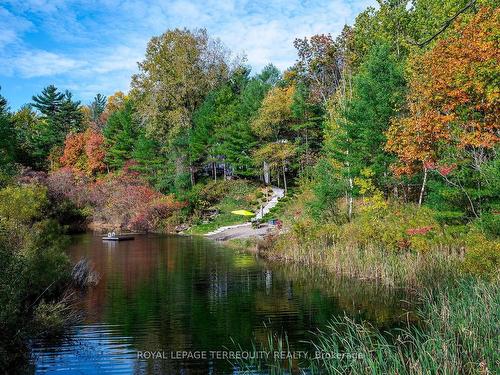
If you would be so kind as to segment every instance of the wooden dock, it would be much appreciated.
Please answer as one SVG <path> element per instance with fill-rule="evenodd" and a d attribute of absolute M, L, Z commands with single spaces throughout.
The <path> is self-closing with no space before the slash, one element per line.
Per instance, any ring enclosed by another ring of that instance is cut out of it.
<path fill-rule="evenodd" d="M 105 241 L 123 241 L 134 240 L 134 236 L 132 235 L 125 234 L 123 235 L 118 235 L 106 236 L 102 236 L 102 240 Z"/>

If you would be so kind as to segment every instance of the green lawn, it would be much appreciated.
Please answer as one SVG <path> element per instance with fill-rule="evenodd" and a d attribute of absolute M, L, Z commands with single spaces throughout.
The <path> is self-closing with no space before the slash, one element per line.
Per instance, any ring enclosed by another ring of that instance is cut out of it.
<path fill-rule="evenodd" d="M 231 191 L 220 201 L 213 205 L 213 208 L 219 209 L 219 214 L 208 223 L 198 222 L 193 223 L 193 226 L 185 233 L 196 234 L 204 234 L 212 231 L 220 227 L 244 223 L 250 221 L 251 217 L 232 214 L 231 211 L 240 210 L 246 210 L 254 212 L 259 208 L 259 204 L 256 198 L 250 201 L 249 201 L 248 197 L 255 194 L 258 190 L 258 187 L 252 184 L 239 184 L 238 189 Z"/>

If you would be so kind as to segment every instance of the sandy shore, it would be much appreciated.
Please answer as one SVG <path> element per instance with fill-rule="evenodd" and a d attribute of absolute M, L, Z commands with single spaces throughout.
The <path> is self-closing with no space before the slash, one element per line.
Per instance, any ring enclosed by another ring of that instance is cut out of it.
<path fill-rule="evenodd" d="M 205 234 L 207 238 L 219 241 L 224 241 L 233 239 L 256 238 L 261 238 L 274 228 L 272 225 L 266 224 L 262 224 L 257 228 L 252 227 L 252 223 L 245 223 L 219 228 L 212 232 Z M 273 208 L 278 202 L 278 200 L 284 196 L 284 190 L 279 188 L 273 187 L 273 193 L 269 202 L 260 210 L 256 214 L 255 219 L 259 220 Z"/>
<path fill-rule="evenodd" d="M 219 232 L 215 232 L 204 235 L 208 238 L 219 241 L 224 241 L 233 239 L 256 238 L 260 238 L 267 234 L 273 228 L 267 224 L 263 224 L 258 228 L 253 228 L 250 222 L 245 224 L 223 228 Z"/>

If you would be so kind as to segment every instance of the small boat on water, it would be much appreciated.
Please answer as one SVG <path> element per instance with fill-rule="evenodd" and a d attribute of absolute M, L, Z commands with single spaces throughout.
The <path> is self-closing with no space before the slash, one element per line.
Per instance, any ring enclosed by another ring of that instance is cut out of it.
<path fill-rule="evenodd" d="M 130 234 L 116 234 L 115 232 L 111 232 L 101 238 L 104 241 L 122 241 L 133 240 L 134 238 L 134 236 Z"/>

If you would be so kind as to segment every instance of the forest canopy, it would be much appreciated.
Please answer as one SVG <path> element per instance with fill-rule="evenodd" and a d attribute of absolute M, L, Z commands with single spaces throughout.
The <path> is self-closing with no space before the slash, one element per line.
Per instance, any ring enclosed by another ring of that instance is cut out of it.
<path fill-rule="evenodd" d="M 317 219 L 345 215 L 352 219 L 356 200 L 373 198 L 434 207 L 445 207 L 451 221 L 459 218 L 463 224 L 498 212 L 498 144 L 499 128 L 498 7 L 490 1 L 381 0 L 376 8 L 370 6 L 336 37 L 326 33 L 296 39 L 293 44 L 297 53 L 296 62 L 283 72 L 270 63 L 259 72 L 253 72 L 242 57 L 233 57 L 220 40 L 212 38 L 205 29 L 173 29 L 151 39 L 136 74 L 131 77 L 130 93 L 117 92 L 108 98 L 99 92 L 87 106 L 75 99 L 71 92 L 49 85 L 18 111 L 12 112 L 3 96 L 0 103 L 1 161 L 1 180 L 4 185 L 26 168 L 56 176 L 65 171 L 75 177 L 75 182 L 89 187 L 127 176 L 163 195 L 184 203 L 195 185 L 209 180 L 246 179 L 265 182 L 300 192 L 307 184 L 313 193 L 310 209 L 318 214 Z M 82 209 L 86 203 L 67 192 L 66 197 Z"/>

